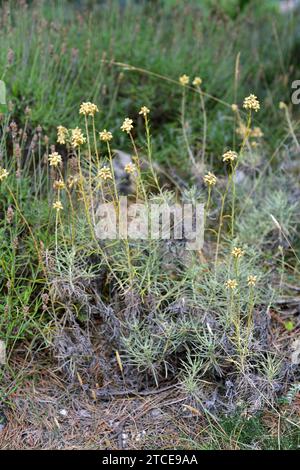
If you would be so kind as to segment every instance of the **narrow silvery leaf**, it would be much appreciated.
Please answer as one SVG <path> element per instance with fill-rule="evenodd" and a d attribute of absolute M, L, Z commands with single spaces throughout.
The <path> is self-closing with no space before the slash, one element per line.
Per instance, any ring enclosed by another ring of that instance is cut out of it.
<path fill-rule="evenodd" d="M 5 84 L 1 79 L 0 82 L 0 104 L 2 105 L 6 105 L 6 89 Z"/>

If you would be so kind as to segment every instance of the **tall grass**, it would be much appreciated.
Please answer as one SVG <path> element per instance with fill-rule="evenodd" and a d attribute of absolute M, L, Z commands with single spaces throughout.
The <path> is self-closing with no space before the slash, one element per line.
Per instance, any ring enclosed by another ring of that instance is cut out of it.
<path fill-rule="evenodd" d="M 267 129 L 272 125 L 272 132 L 282 136 L 282 127 L 278 125 L 277 105 L 280 100 L 287 102 L 289 98 L 288 84 L 297 67 L 296 52 L 298 45 L 297 16 L 283 17 L 274 11 L 263 13 L 251 2 L 237 19 L 208 10 L 196 2 L 183 6 L 180 2 L 171 7 L 161 6 L 146 15 L 144 6 L 128 1 L 125 9 L 120 9 L 118 1 L 75 8 L 64 2 L 32 2 L 29 7 L 22 1 L 18 9 L 9 3 L 2 4 L 0 66 L 9 90 L 9 95 L 21 113 L 27 104 L 32 110 L 32 121 L 35 126 L 42 123 L 48 134 L 60 121 L 70 126 L 77 112 L 75 104 L 87 98 L 106 109 L 105 126 L 113 130 L 117 128 L 119 115 L 135 115 L 136 109 L 132 102 L 143 95 L 142 104 L 151 104 L 153 115 L 152 133 L 159 135 L 154 148 L 160 161 L 175 164 L 184 162 L 187 152 L 178 151 L 182 146 L 182 136 L 174 125 L 174 109 L 180 110 L 181 91 L 176 85 L 141 72 L 137 68 L 143 69 L 175 80 L 183 72 L 203 78 L 203 90 L 228 103 L 240 101 L 251 88 L 264 102 L 262 117 L 267 142 L 273 145 Z M 229 143 L 232 116 L 228 107 L 218 107 L 216 101 L 205 96 L 204 100 L 211 125 L 208 130 L 208 154 L 213 155 Z M 204 117 L 199 115 L 194 94 L 187 93 L 187 130 L 190 143 L 199 151 Z M 233 86 L 237 54 L 240 58 L 236 77 L 237 83 Z M 116 66 L 115 62 L 126 63 L 136 67 Z M 126 145 L 121 135 L 117 145 Z"/>

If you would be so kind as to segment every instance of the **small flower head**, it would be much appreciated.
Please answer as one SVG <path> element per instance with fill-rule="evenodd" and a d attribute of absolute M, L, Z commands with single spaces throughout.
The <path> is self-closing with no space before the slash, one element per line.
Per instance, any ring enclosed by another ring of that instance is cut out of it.
<path fill-rule="evenodd" d="M 5 179 L 9 176 L 9 172 L 5 169 L 0 167 L 0 181 L 4 180 Z"/>
<path fill-rule="evenodd" d="M 83 102 L 80 107 L 79 113 L 84 115 L 87 116 L 93 116 L 97 113 L 95 112 L 99 112 L 98 106 L 90 102 Z"/>
<path fill-rule="evenodd" d="M 258 138 L 258 139 L 263 137 L 264 134 L 263 133 L 260 128 L 261 127 L 254 127 L 251 132 L 250 135 L 250 136 L 254 138 Z"/>
<path fill-rule="evenodd" d="M 83 134 L 81 130 L 77 127 L 74 129 L 72 129 L 71 142 L 71 143 L 74 148 L 79 147 L 85 143 L 86 141 L 86 139 Z"/>
<path fill-rule="evenodd" d="M 249 275 L 247 279 L 247 283 L 249 287 L 255 287 L 257 280 L 257 276 L 251 275 Z"/>
<path fill-rule="evenodd" d="M 183 74 L 183 75 L 179 77 L 179 81 L 182 86 L 185 86 L 189 84 L 189 80 L 190 80 L 189 76 L 188 76 L 185 74 Z"/>
<path fill-rule="evenodd" d="M 111 141 L 113 137 L 112 133 L 108 131 L 105 129 L 99 133 L 100 140 L 106 142 L 107 142 Z"/>
<path fill-rule="evenodd" d="M 257 98 L 254 94 L 250 94 L 249 96 L 244 99 L 243 107 L 247 110 L 254 110 L 256 113 L 260 108 L 260 104 Z"/>
<path fill-rule="evenodd" d="M 133 128 L 133 124 L 132 126 L 133 120 L 129 118 L 125 118 L 125 119 L 121 127 L 121 130 L 124 132 L 130 133 L 130 132 Z"/>
<path fill-rule="evenodd" d="M 237 104 L 233 104 L 232 103 L 231 108 L 233 112 L 237 112 L 238 111 L 238 107 Z"/>
<path fill-rule="evenodd" d="M 52 207 L 57 211 L 63 210 L 63 206 L 60 200 L 58 200 L 54 202 Z"/>
<path fill-rule="evenodd" d="M 204 183 L 209 186 L 214 186 L 216 184 L 217 180 L 216 176 L 213 173 L 209 172 L 203 178 Z"/>
<path fill-rule="evenodd" d="M 50 166 L 56 167 L 62 163 L 62 158 L 60 154 L 57 153 L 59 152 L 52 152 L 49 156 L 48 158 Z"/>
<path fill-rule="evenodd" d="M 57 190 L 61 190 L 65 188 L 65 184 L 63 180 L 61 179 L 59 180 L 54 181 L 53 185 L 53 189 Z"/>
<path fill-rule="evenodd" d="M 234 279 L 229 279 L 225 282 L 225 286 L 228 290 L 229 289 L 233 290 L 237 288 L 238 284 L 236 280 Z"/>
<path fill-rule="evenodd" d="M 79 181 L 79 177 L 78 176 L 74 176 L 72 175 L 68 177 L 67 184 L 68 188 L 71 189 L 77 185 Z"/>
<path fill-rule="evenodd" d="M 235 247 L 235 249 L 234 247 L 231 253 L 234 258 L 239 258 L 243 256 L 244 254 L 244 250 L 240 249 L 242 248 Z"/>
<path fill-rule="evenodd" d="M 105 181 L 109 179 L 112 180 L 112 175 L 111 171 L 109 167 L 104 166 L 99 170 L 98 175 L 99 178 L 105 180 Z"/>
<path fill-rule="evenodd" d="M 60 125 L 60 126 L 57 127 L 57 142 L 60 144 L 64 145 L 66 143 L 66 139 L 68 135 L 68 131 L 65 127 Z"/>
<path fill-rule="evenodd" d="M 192 83 L 194 86 L 198 87 L 202 84 L 202 80 L 201 78 L 197 76 L 198 77 L 195 77 Z"/>
<path fill-rule="evenodd" d="M 228 151 L 223 154 L 223 161 L 226 162 L 233 162 L 237 157 L 237 153 L 231 150 Z"/>
<path fill-rule="evenodd" d="M 248 137 L 251 131 L 241 122 L 236 130 L 236 132 L 241 138 L 245 138 Z"/>
<path fill-rule="evenodd" d="M 279 105 L 279 109 L 283 110 L 284 109 L 288 106 L 282 101 L 280 101 Z"/>
<path fill-rule="evenodd" d="M 132 163 L 131 162 L 129 163 L 124 167 L 124 171 L 128 174 L 134 174 L 134 173 L 136 170 L 136 166 Z"/>
<path fill-rule="evenodd" d="M 145 118 L 150 112 L 150 111 L 146 106 L 142 106 L 139 112 L 139 114 L 144 116 Z"/>

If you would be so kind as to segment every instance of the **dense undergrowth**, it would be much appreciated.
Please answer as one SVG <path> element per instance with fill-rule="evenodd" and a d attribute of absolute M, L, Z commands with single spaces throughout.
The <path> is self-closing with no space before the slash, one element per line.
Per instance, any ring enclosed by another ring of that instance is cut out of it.
<path fill-rule="evenodd" d="M 6 379 L 11 376 L 10 359 L 17 353 L 32 359 L 47 353 L 57 370 L 71 384 L 78 381 L 96 390 L 99 397 L 112 391 L 145 390 L 171 383 L 178 385 L 189 407 L 209 414 L 223 412 L 235 414 L 241 410 L 253 413 L 266 408 L 276 408 L 281 398 L 295 400 L 299 378 L 296 336 L 299 326 L 299 310 L 289 311 L 289 288 L 299 283 L 299 186 L 297 109 L 289 106 L 289 84 L 296 73 L 295 51 L 299 40 L 296 17 L 281 17 L 272 11 L 246 7 L 236 19 L 221 9 L 200 8 L 196 2 L 184 7 L 165 4 L 158 13 L 145 16 L 145 6 L 132 4 L 123 10 L 114 2 L 109 14 L 105 3 L 88 10 L 58 4 L 21 2 L 18 11 L 4 3 L 1 30 L 0 70 L 7 89 L 7 106 L 2 109 L 0 137 L 0 280 L 1 284 L 0 339 L 6 343 L 8 362 L 1 370 L 1 397 L 8 401 L 15 386 Z M 101 201 L 120 207 L 120 186 L 129 192 L 130 200 L 146 204 L 181 203 L 202 203 L 205 207 L 205 241 L 203 249 L 186 251 L 186 240 L 99 240 L 96 228 L 97 210 Z M 114 148 L 130 152 L 125 169 Z M 278 328 L 273 319 L 281 316 L 281 306 L 288 311 Z"/>
<path fill-rule="evenodd" d="M 42 125 L 48 135 L 60 121 L 71 127 L 77 114 L 77 104 L 86 99 L 96 103 L 105 110 L 103 126 L 113 131 L 117 129 L 120 115 L 137 116 L 137 104 L 151 106 L 153 117 L 152 127 L 156 159 L 171 167 L 183 167 L 187 155 L 180 127 L 181 92 L 176 83 L 177 77 L 186 70 L 192 76 L 200 76 L 203 80 L 203 91 L 224 102 L 204 96 L 209 121 L 207 147 L 208 158 L 222 152 L 224 145 L 231 145 L 232 116 L 228 104 L 239 102 L 252 89 L 264 102 L 260 121 L 267 145 L 274 149 L 276 140 L 284 136 L 284 128 L 277 112 L 279 101 L 289 102 L 290 93 L 289 85 L 297 74 L 298 66 L 299 35 L 297 14 L 282 16 L 272 8 L 268 9 L 259 2 L 249 2 L 237 18 L 232 18 L 216 1 L 214 8 L 208 9 L 209 2 L 163 3 L 156 9 L 146 2 L 146 6 L 129 1 L 126 9 L 120 9 L 117 1 L 93 5 L 88 8 L 52 2 L 37 2 L 29 8 L 24 1 L 15 9 L 8 2 L 2 5 L 0 68 L 8 86 L 9 97 L 15 104 L 14 119 L 21 119 L 26 105 L 31 108 L 33 126 Z M 204 121 L 193 93 L 187 95 L 187 131 L 190 143 L 200 152 L 202 143 L 199 135 Z M 117 145 L 126 148 L 128 144 L 123 136 L 118 136 Z M 116 65 L 116 61 L 130 66 Z"/>

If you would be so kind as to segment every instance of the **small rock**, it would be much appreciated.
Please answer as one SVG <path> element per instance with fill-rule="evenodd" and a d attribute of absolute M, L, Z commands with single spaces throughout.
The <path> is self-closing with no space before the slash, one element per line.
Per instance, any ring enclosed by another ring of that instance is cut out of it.
<path fill-rule="evenodd" d="M 150 413 L 153 418 L 156 418 L 162 415 L 162 411 L 158 408 L 153 408 L 155 409 L 152 409 Z"/>

